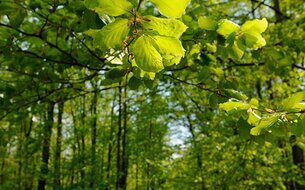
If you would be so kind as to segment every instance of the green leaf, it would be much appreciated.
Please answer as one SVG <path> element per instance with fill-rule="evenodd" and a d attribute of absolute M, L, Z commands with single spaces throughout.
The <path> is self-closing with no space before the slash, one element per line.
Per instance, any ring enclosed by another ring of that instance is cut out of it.
<path fill-rule="evenodd" d="M 213 20 L 208 18 L 200 17 L 198 21 L 198 23 L 199 27 L 205 30 L 209 30 L 213 31 L 217 30 L 218 24 L 217 22 Z"/>
<path fill-rule="evenodd" d="M 242 35 L 240 36 L 240 40 L 242 40 L 247 47 L 250 48 L 257 49 L 261 47 L 266 45 L 266 41 L 265 40 L 261 35 L 261 33 L 265 31 L 268 25 L 268 23 L 266 19 L 265 18 L 261 20 L 256 19 L 251 21 L 248 21 L 242 25 L 241 29 Z"/>
<path fill-rule="evenodd" d="M 244 101 L 248 99 L 248 97 L 244 94 L 241 92 L 237 91 L 233 89 L 224 89 L 224 93 L 228 96 L 232 98 L 233 98 Z"/>
<path fill-rule="evenodd" d="M 268 23 L 266 19 L 264 18 L 261 20 L 256 19 L 254 20 L 248 21 L 243 24 L 241 28 L 241 31 L 245 33 L 250 33 L 254 31 L 258 33 L 262 33 L 263 32 L 267 29 Z"/>
<path fill-rule="evenodd" d="M 181 43 L 180 40 L 177 39 L 172 37 L 158 36 L 153 36 L 153 38 L 158 46 L 158 51 L 161 55 L 163 57 L 164 65 L 166 66 L 170 66 L 174 64 L 178 64 L 180 61 L 181 57 L 183 57 L 185 52 L 184 48 L 183 48 Z"/>
<path fill-rule="evenodd" d="M 115 22 L 109 24 L 104 27 L 100 30 L 89 30 L 85 32 L 85 33 L 93 38 L 95 46 L 99 47 L 103 49 L 117 48 L 121 47 L 122 44 L 129 32 L 128 21 L 127 19 L 116 19 Z"/>
<path fill-rule="evenodd" d="M 143 82 L 141 80 L 134 76 L 133 76 L 129 79 L 128 84 L 129 88 L 132 90 L 137 90 L 139 87 Z"/>
<path fill-rule="evenodd" d="M 304 106 L 305 96 L 305 92 L 299 92 L 295 94 L 286 99 L 282 102 L 282 106 L 280 106 L 280 109 L 286 111 L 295 111 L 295 112 L 303 110 L 305 105 Z"/>
<path fill-rule="evenodd" d="M 149 72 L 156 72 L 154 73 L 161 71 L 164 67 L 162 62 L 163 60 L 156 48 L 157 46 L 154 41 L 151 37 L 146 35 L 142 35 L 142 36 L 138 38 L 134 44 L 132 45 L 131 49 L 134 54 L 136 65 L 142 69 L 143 70 Z"/>
<path fill-rule="evenodd" d="M 233 22 L 226 19 L 222 20 L 219 24 L 217 31 L 217 33 L 225 37 L 226 39 L 231 33 L 235 32 L 240 29 L 239 25 L 238 25 Z"/>
<path fill-rule="evenodd" d="M 99 14 L 102 15 L 106 14 L 112 16 L 119 16 L 126 13 L 130 12 L 133 7 L 132 3 L 126 0 L 114 0 L 116 1 L 110 0 L 98 0 L 99 7 L 92 8 Z M 90 5 L 92 6 L 92 1 Z"/>
<path fill-rule="evenodd" d="M 249 116 L 247 120 L 248 123 L 253 126 L 257 126 L 259 123 L 261 119 L 261 118 L 256 112 L 251 109 L 252 110 L 248 112 Z"/>
<path fill-rule="evenodd" d="M 15 28 L 17 28 L 21 25 L 24 20 L 24 19 L 27 15 L 27 13 L 24 9 L 20 8 L 16 8 L 18 9 L 16 10 L 15 11 L 11 16 L 10 14 L 10 21 L 11 25 Z"/>
<path fill-rule="evenodd" d="M 244 139 L 246 139 L 250 138 L 250 129 L 253 127 L 247 123 L 247 121 L 242 118 L 241 117 L 237 123 L 237 127 L 239 128 L 237 128 L 239 136 Z"/>
<path fill-rule="evenodd" d="M 162 15 L 163 15 L 170 18 L 177 18 L 181 17 L 184 13 L 185 9 L 190 1 L 190 0 L 154 0 L 150 0 L 156 7 Z"/>
<path fill-rule="evenodd" d="M 251 105 L 246 103 L 240 102 L 224 102 L 226 103 L 219 104 L 219 108 L 229 113 L 233 111 L 246 110 L 250 108 L 251 106 Z"/>
<path fill-rule="evenodd" d="M 251 103 L 252 107 L 256 107 L 256 109 L 259 105 L 259 101 L 255 98 L 252 98 L 249 103 L 250 105 Z"/>
<path fill-rule="evenodd" d="M 266 130 L 277 122 L 280 117 L 280 114 L 273 114 L 267 117 L 263 117 L 254 128 L 251 129 L 250 134 L 256 136 L 260 135 L 262 131 L 262 130 Z"/>
<path fill-rule="evenodd" d="M 239 48 L 236 43 L 235 41 L 233 45 L 228 47 L 227 50 L 229 57 L 230 57 L 235 60 L 240 60 L 242 57 L 244 53 L 244 51 Z"/>
<path fill-rule="evenodd" d="M 128 71 L 120 67 L 115 67 L 111 69 L 105 73 L 107 79 L 114 79 L 124 77 L 127 72 Z"/>
<path fill-rule="evenodd" d="M 217 106 L 219 102 L 219 96 L 216 94 L 214 93 L 210 95 L 209 100 L 209 106 L 212 108 L 217 108 Z"/>
<path fill-rule="evenodd" d="M 187 28 L 187 26 L 182 22 L 178 20 L 173 19 L 169 19 L 159 18 L 152 16 L 146 16 L 142 21 L 142 22 L 144 29 L 152 30 L 156 32 L 160 35 L 172 37 L 179 38 L 182 34 Z"/>
<path fill-rule="evenodd" d="M 295 123 L 293 124 L 291 129 L 292 133 L 296 135 L 296 136 L 300 136 L 304 134 L 305 134 L 305 118 L 303 117 L 304 118 L 299 118 L 299 120 Z"/>

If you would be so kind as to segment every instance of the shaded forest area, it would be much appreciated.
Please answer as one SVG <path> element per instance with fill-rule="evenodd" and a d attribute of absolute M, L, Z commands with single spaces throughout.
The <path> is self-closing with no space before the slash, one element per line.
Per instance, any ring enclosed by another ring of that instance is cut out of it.
<path fill-rule="evenodd" d="M 305 139 L 305 77 L 305 2 L 297 0 L 176 0 L 169 1 L 147 0 L 0 0 L 0 190 L 52 190 L 114 189 L 143 190 L 262 189 L 305 190 L 305 165 L 304 161 Z"/>

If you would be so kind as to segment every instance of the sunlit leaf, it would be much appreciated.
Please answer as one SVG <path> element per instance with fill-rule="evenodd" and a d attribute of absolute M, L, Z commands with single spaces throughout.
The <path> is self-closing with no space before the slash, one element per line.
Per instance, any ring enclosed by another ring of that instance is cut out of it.
<path fill-rule="evenodd" d="M 115 22 L 109 24 L 104 27 L 100 30 L 89 30 L 85 32 L 85 33 L 93 38 L 94 42 L 94 44 L 98 47 L 108 49 L 121 47 L 124 40 L 128 34 L 129 30 L 128 24 L 128 20 L 126 19 L 116 19 Z"/>
<path fill-rule="evenodd" d="M 240 29 L 239 25 L 238 25 L 233 22 L 226 19 L 222 20 L 219 24 L 217 31 L 217 33 L 225 37 L 226 39 L 231 33 L 235 32 Z"/>
<path fill-rule="evenodd" d="M 174 19 L 169 19 L 159 18 L 152 16 L 147 16 L 143 17 L 145 18 L 142 22 L 144 29 L 146 29 L 154 31 L 161 35 L 172 37 L 179 38 L 182 34 L 187 28 L 187 26 L 182 22 L 178 20 Z"/>
<path fill-rule="evenodd" d="M 150 0 L 157 8 L 161 14 L 167 17 L 172 18 L 178 18 L 182 16 L 190 0 L 165 0 L 167 1 L 161 0 Z"/>
<path fill-rule="evenodd" d="M 153 36 L 153 38 L 158 46 L 158 52 L 162 55 L 165 66 L 170 66 L 174 64 L 178 64 L 180 61 L 181 57 L 183 57 L 185 52 L 184 48 L 183 48 L 181 43 L 178 39 L 171 37 L 157 36 Z"/>
<path fill-rule="evenodd" d="M 248 99 L 248 97 L 246 95 L 239 91 L 232 89 L 225 89 L 223 90 L 226 95 L 232 98 L 233 98 L 244 101 Z"/>
<path fill-rule="evenodd" d="M 162 61 L 163 61 L 162 57 L 156 48 L 157 46 L 152 38 L 148 36 L 144 35 L 140 36 L 133 45 L 131 49 L 134 54 L 135 59 L 137 66 L 138 66 L 143 70 L 149 72 L 157 72 L 161 71 L 164 67 Z"/>
<path fill-rule="evenodd" d="M 98 0 L 98 7 L 93 8 L 97 13 L 101 15 L 106 14 L 112 16 L 119 16 L 123 14 L 128 13 L 133 7 L 132 3 L 126 0 Z"/>
<path fill-rule="evenodd" d="M 266 130 L 273 125 L 279 120 L 280 116 L 280 114 L 274 114 L 270 115 L 266 116 L 268 117 L 264 117 L 257 123 L 259 124 L 256 124 L 254 128 L 251 129 L 250 134 L 256 136 L 261 134 L 262 130 Z"/>
<path fill-rule="evenodd" d="M 251 105 L 246 103 L 240 102 L 224 102 L 226 103 L 219 104 L 219 108 L 227 112 L 235 111 L 240 110 L 246 110 L 250 108 L 251 106 Z"/>
<path fill-rule="evenodd" d="M 261 20 L 259 20 L 257 19 L 245 22 L 242 26 L 241 29 L 242 36 L 241 34 L 240 39 L 241 41 L 242 39 L 245 44 L 245 46 L 251 48 L 256 49 L 266 45 L 266 41 L 265 40 L 261 35 L 261 33 L 265 31 L 267 29 L 268 23 L 266 19 L 265 18 Z"/>
<path fill-rule="evenodd" d="M 218 24 L 217 22 L 213 20 L 208 18 L 200 17 L 198 21 L 198 23 L 199 27 L 206 30 L 210 30 L 214 31 L 217 30 Z"/>

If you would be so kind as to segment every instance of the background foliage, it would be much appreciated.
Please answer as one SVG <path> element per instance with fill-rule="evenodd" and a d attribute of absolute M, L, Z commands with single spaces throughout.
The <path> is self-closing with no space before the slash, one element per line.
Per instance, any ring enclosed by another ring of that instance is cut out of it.
<path fill-rule="evenodd" d="M 38 190 L 51 189 L 209 189 L 305 189 L 304 153 L 305 143 L 305 120 L 304 116 L 305 104 L 304 80 L 305 60 L 305 3 L 301 1 L 281 0 L 234 0 L 230 1 L 212 0 L 152 0 L 148 1 L 136 0 L 1 0 L 0 8 L 0 189 Z"/>

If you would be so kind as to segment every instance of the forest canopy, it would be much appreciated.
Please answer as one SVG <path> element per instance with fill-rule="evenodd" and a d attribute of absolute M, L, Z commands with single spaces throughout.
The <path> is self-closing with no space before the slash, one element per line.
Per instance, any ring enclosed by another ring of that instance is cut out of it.
<path fill-rule="evenodd" d="M 305 139 L 305 2 L 295 0 L 129 0 L 0 0 L 0 189 L 8 190 L 91 189 L 151 190 L 160 189 L 178 190 L 227 189 L 277 189 L 298 190 L 305 189 L 305 163 L 304 159 Z"/>

